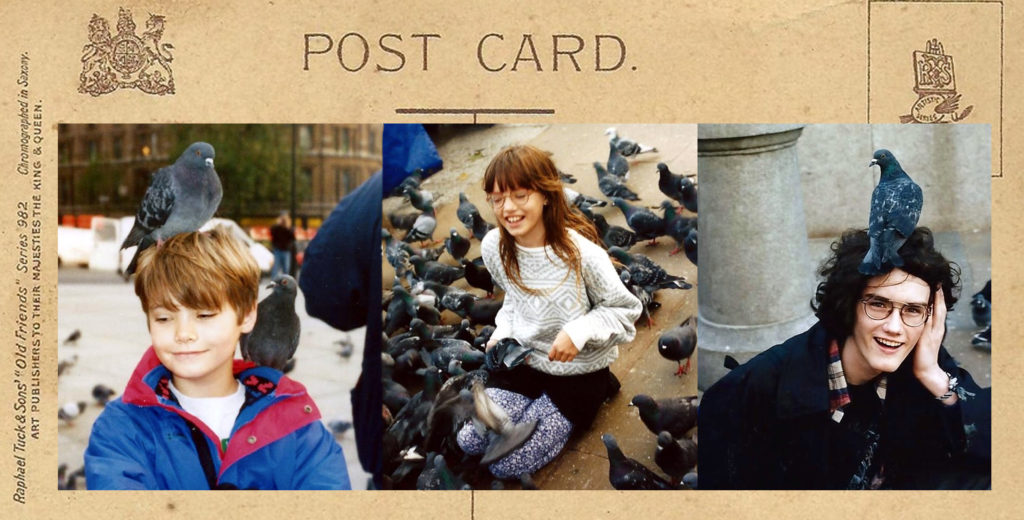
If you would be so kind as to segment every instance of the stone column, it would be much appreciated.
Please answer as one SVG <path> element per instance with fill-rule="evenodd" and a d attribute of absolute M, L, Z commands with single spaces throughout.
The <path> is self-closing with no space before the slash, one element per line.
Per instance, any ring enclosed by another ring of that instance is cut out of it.
<path fill-rule="evenodd" d="M 700 188 L 699 233 L 699 262 L 698 381 L 700 390 L 705 390 L 726 373 L 723 363 L 725 355 L 730 355 L 742 363 L 762 351 L 806 329 L 815 321 L 809 304 L 814 290 L 814 269 L 809 254 L 799 167 L 795 145 L 803 129 L 802 125 L 700 125 L 698 129 L 698 167 Z"/>

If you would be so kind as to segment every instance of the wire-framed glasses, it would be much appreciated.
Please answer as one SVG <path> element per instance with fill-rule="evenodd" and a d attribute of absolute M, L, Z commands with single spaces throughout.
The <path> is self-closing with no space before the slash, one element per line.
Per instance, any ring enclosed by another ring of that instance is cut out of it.
<path fill-rule="evenodd" d="M 883 320 L 888 318 L 892 313 L 894 308 L 899 309 L 900 316 L 903 323 L 909 327 L 918 327 L 924 324 L 927 318 L 931 313 L 929 306 L 921 304 L 911 303 L 901 303 L 893 302 L 887 299 L 876 296 L 867 296 L 860 300 L 864 307 L 865 312 L 868 317 L 874 320 Z"/>

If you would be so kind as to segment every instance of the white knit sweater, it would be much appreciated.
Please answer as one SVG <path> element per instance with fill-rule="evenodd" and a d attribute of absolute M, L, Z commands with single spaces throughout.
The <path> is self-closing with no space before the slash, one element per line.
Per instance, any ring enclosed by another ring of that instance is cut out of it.
<path fill-rule="evenodd" d="M 564 329 L 580 352 L 570 363 L 554 362 L 535 352 L 529 358 L 529 367 L 554 375 L 574 375 L 592 372 L 606 367 L 618 357 L 618 344 L 632 341 L 636 332 L 634 323 L 641 313 L 641 302 L 627 290 L 617 275 L 606 251 L 569 228 L 569 235 L 580 252 L 583 282 L 577 289 L 577 276 L 548 246 L 529 248 L 517 246 L 517 255 L 522 283 L 541 292 L 537 295 L 527 293 L 509 280 L 502 265 L 499 251 L 500 229 L 494 229 L 483 238 L 481 248 L 482 257 L 495 282 L 505 290 L 504 304 L 496 318 L 496 328 L 491 338 L 495 340 L 512 336 L 524 345 L 548 352 L 558 333 Z"/>

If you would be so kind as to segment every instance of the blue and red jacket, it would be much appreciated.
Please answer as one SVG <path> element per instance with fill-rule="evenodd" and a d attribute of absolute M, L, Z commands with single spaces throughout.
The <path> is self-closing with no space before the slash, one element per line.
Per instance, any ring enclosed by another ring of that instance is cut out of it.
<path fill-rule="evenodd" d="M 122 396 L 109 403 L 94 423 L 85 455 L 85 469 L 88 489 L 210 489 L 211 485 L 196 447 L 198 440 L 209 453 L 210 477 L 217 479 L 214 487 L 246 489 L 350 489 L 350 483 L 341 447 L 321 422 L 319 410 L 302 385 L 284 376 L 280 371 L 235 359 L 233 368 L 235 376 L 245 388 L 245 399 L 225 447 L 206 424 L 182 409 L 168 387 L 173 375 L 162 365 L 151 346 L 137 366 Z"/>

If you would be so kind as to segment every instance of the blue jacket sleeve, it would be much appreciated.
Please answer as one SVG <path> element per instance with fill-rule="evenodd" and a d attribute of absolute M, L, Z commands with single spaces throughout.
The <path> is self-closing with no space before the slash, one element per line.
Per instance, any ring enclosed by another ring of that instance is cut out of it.
<path fill-rule="evenodd" d="M 93 425 L 88 446 L 84 456 L 87 487 L 91 490 L 135 490 L 160 489 L 148 455 L 150 451 L 136 434 L 134 423 L 121 407 L 119 400 L 108 404 Z"/>
<path fill-rule="evenodd" d="M 300 490 L 350 490 L 351 485 L 342 449 L 333 436 L 320 421 L 316 421 L 295 432 L 297 439 L 296 459 L 295 464 L 298 469 L 295 474 L 295 479 L 291 489 Z"/>

